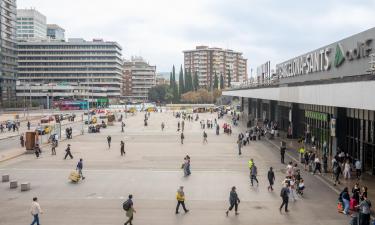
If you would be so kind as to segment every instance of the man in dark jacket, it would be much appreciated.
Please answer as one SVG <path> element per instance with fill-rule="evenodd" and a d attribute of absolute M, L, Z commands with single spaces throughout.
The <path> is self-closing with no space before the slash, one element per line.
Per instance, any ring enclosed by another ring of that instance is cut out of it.
<path fill-rule="evenodd" d="M 111 145 L 111 136 L 109 135 L 108 134 L 107 139 L 108 146 L 110 149 Z"/>
<path fill-rule="evenodd" d="M 238 211 L 238 204 L 240 203 L 240 199 L 239 199 L 237 194 L 236 192 L 236 188 L 237 187 L 233 186 L 230 193 L 230 199 L 229 197 L 230 206 L 228 210 L 226 212 L 227 217 L 230 210 L 231 211 L 233 208 L 234 206 L 235 210 L 235 215 L 236 215 L 240 214 L 236 211 Z"/>
<path fill-rule="evenodd" d="M 70 150 L 70 144 L 68 144 L 66 150 L 65 149 L 66 153 L 64 159 L 68 158 L 66 157 L 69 156 L 70 156 L 71 159 L 73 159 L 73 157 Z"/>
<path fill-rule="evenodd" d="M 280 213 L 283 207 L 284 205 L 285 207 L 285 212 L 288 212 L 288 208 L 289 194 L 289 189 L 288 184 L 284 184 L 286 185 L 281 189 L 280 197 L 282 198 L 282 203 L 279 209 L 280 211 Z"/>
<path fill-rule="evenodd" d="M 286 148 L 284 144 L 282 142 L 282 145 L 280 147 L 281 161 L 282 164 L 284 164 L 285 154 Z"/>
<path fill-rule="evenodd" d="M 275 180 L 275 176 L 273 170 L 272 166 L 271 168 L 270 166 L 270 170 L 269 170 L 267 175 L 269 182 L 268 190 L 274 191 L 273 190 L 273 185 Z"/>
<path fill-rule="evenodd" d="M 85 180 L 85 178 L 82 173 L 83 165 L 83 159 L 81 158 L 78 163 L 76 167 L 76 169 L 81 177 L 83 181 L 84 178 Z"/>
<path fill-rule="evenodd" d="M 124 156 L 125 154 L 125 148 L 124 150 L 125 145 L 123 141 L 121 141 L 120 144 L 120 148 L 121 156 Z"/>

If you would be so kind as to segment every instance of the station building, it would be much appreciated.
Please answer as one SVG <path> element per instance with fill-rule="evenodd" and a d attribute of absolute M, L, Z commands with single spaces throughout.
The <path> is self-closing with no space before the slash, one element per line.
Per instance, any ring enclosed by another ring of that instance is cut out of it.
<path fill-rule="evenodd" d="M 251 86 L 231 89 L 224 91 L 223 95 L 227 96 L 240 97 L 244 116 L 249 126 L 253 126 L 257 123 L 265 120 L 276 121 L 279 126 L 279 130 L 283 130 L 293 138 L 298 138 L 304 136 L 308 133 L 315 137 L 317 149 L 322 155 L 326 153 L 330 158 L 340 151 L 347 153 L 354 158 L 362 161 L 364 171 L 375 175 L 375 75 L 374 71 L 375 35 L 375 27 L 368 30 L 285 61 L 276 65 L 274 80 L 266 85 L 259 84 Z M 325 142 L 328 148 L 322 148 Z"/>

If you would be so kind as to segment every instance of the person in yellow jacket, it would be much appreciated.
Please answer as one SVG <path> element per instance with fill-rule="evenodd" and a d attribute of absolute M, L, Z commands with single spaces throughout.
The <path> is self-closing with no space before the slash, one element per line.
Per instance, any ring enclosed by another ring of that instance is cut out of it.
<path fill-rule="evenodd" d="M 181 204 L 185 212 L 186 213 L 190 211 L 186 209 L 184 201 L 185 201 L 185 197 L 183 189 L 183 186 L 180 186 L 180 187 L 177 191 L 176 197 L 177 201 L 176 212 L 174 213 L 178 214 L 179 213 L 178 211 Z"/>
<path fill-rule="evenodd" d="M 302 145 L 300 149 L 299 148 L 300 162 L 303 163 L 305 162 L 303 162 L 305 151 L 305 149 L 303 145 Z"/>
<path fill-rule="evenodd" d="M 254 160 L 251 158 L 248 162 L 249 169 L 251 172 L 252 167 L 254 164 Z"/>

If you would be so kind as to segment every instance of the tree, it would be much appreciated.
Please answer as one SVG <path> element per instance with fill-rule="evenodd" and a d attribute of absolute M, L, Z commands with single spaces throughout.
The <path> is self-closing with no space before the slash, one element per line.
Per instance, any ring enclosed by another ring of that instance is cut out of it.
<path fill-rule="evenodd" d="M 189 70 L 189 73 L 186 69 L 185 71 L 185 93 L 191 91 L 193 91 L 193 85 L 192 76 L 190 72 Z"/>
<path fill-rule="evenodd" d="M 165 97 L 167 92 L 168 86 L 166 85 L 158 85 L 151 88 L 150 89 L 148 93 L 148 99 L 152 101 L 158 102 L 160 103 L 165 101 Z"/>
<path fill-rule="evenodd" d="M 173 83 L 173 79 L 172 72 L 170 74 L 169 86 L 171 87 Z"/>
<path fill-rule="evenodd" d="M 224 79 L 222 73 L 220 76 L 220 88 L 221 90 L 224 89 Z"/>
<path fill-rule="evenodd" d="M 231 87 L 231 74 L 229 69 L 228 72 L 228 82 L 227 86 L 228 88 Z"/>
<path fill-rule="evenodd" d="M 180 68 L 179 79 L 179 86 L 178 88 L 179 92 L 179 96 L 181 96 L 184 92 L 184 76 L 182 66 L 182 64 Z"/>
<path fill-rule="evenodd" d="M 218 78 L 216 71 L 215 70 L 214 79 L 214 83 L 213 87 L 214 89 L 218 89 L 218 81 L 219 83 Z"/>
<path fill-rule="evenodd" d="M 197 91 L 199 88 L 199 82 L 197 70 L 194 75 L 193 82 L 193 87 L 194 91 Z"/>
<path fill-rule="evenodd" d="M 173 102 L 175 103 L 179 101 L 178 89 L 175 78 L 175 67 L 173 64 L 172 71 L 172 81 L 170 83 L 171 92 L 173 95 Z"/>
<path fill-rule="evenodd" d="M 167 87 L 166 95 L 165 93 L 164 99 L 167 103 L 170 102 L 168 103 L 172 103 L 174 99 L 173 90 L 173 88 L 169 87 L 168 89 Z"/>

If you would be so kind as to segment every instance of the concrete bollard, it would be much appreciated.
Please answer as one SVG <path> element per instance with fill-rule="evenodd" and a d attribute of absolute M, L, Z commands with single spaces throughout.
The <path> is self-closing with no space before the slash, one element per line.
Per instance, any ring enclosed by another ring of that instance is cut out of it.
<path fill-rule="evenodd" d="M 6 175 L 2 175 L 2 182 L 9 182 L 9 176 L 7 173 Z"/>
<path fill-rule="evenodd" d="M 18 181 L 14 180 L 12 181 L 10 181 L 10 188 L 13 189 L 18 187 Z"/>
<path fill-rule="evenodd" d="M 24 182 L 26 183 L 21 183 L 21 191 L 29 191 L 31 186 L 30 182 Z"/>

